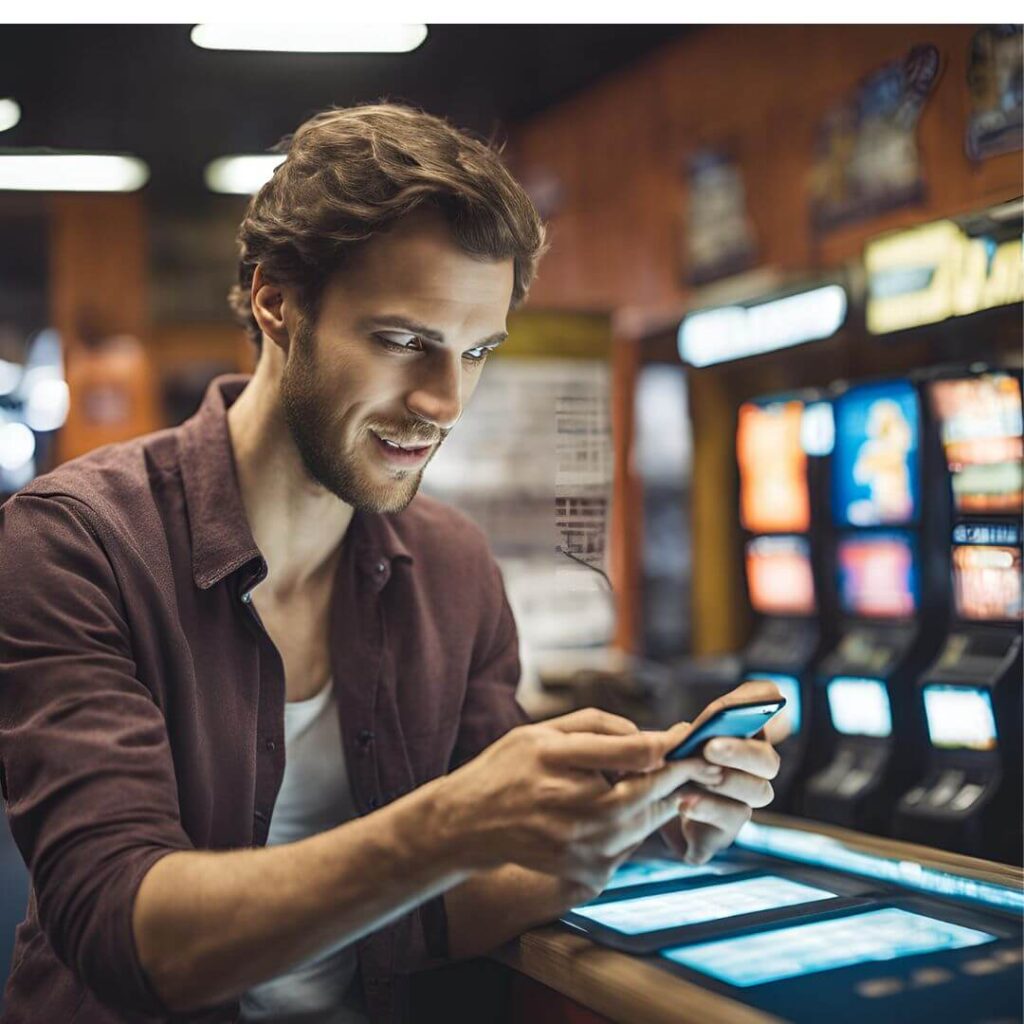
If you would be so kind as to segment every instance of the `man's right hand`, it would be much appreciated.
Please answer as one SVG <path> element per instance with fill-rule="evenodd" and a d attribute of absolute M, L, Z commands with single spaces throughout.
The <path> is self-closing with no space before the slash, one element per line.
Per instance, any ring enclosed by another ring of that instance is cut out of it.
<path fill-rule="evenodd" d="M 698 757 L 667 763 L 663 759 L 671 744 L 664 732 L 640 732 L 629 720 L 594 709 L 587 709 L 544 722 L 515 728 L 467 764 L 438 781 L 436 826 L 444 833 L 444 841 L 461 862 L 478 871 L 512 863 L 564 879 L 585 895 L 601 892 L 612 872 L 642 841 L 678 814 L 679 788 L 688 782 L 711 783 L 721 780 L 721 770 Z"/>

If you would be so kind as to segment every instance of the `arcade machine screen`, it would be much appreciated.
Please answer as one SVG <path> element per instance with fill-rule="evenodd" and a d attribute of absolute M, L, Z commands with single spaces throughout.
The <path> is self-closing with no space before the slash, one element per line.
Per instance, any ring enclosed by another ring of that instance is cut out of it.
<path fill-rule="evenodd" d="M 1024 469 L 1022 463 L 1024 448 L 1020 381 L 1008 374 L 991 373 L 967 378 L 935 381 L 931 385 L 931 396 L 939 423 L 943 445 L 951 475 L 955 507 L 959 514 L 1011 514 L 1020 512 L 1024 503 Z"/>
<path fill-rule="evenodd" d="M 898 533 L 873 533 L 844 537 L 837 545 L 837 567 L 840 601 L 843 613 L 865 618 L 906 619 L 916 612 L 918 604 L 918 581 L 914 544 L 908 536 Z"/>
<path fill-rule="evenodd" d="M 740 473 L 740 519 L 745 530 L 755 533 L 806 532 L 810 526 L 810 500 L 807 479 L 807 458 L 801 440 L 804 402 L 794 400 L 763 405 L 748 402 L 739 409 L 737 433 L 737 457 Z"/>
<path fill-rule="evenodd" d="M 990 751 L 997 749 L 997 733 L 991 694 L 987 689 L 959 685 L 929 684 L 923 688 L 924 704 L 930 741 L 935 747 L 958 750 Z"/>
<path fill-rule="evenodd" d="M 815 597 L 813 575 L 809 544 L 805 538 L 792 536 L 762 536 L 748 542 L 746 548 L 746 572 L 751 604 L 756 612 L 767 615 L 804 616 L 814 615 L 815 610 Z"/>
<path fill-rule="evenodd" d="M 889 381 L 856 388 L 840 396 L 836 403 L 836 433 L 833 457 L 833 510 L 837 525 L 856 527 L 909 524 L 916 520 L 918 509 L 918 429 L 919 413 L 917 392 L 907 381 Z"/>
<path fill-rule="evenodd" d="M 874 679 L 837 676 L 827 683 L 827 699 L 831 720 L 836 731 L 845 735 L 885 738 L 892 734 L 891 707 L 887 690 L 884 682 Z"/>
<path fill-rule="evenodd" d="M 1024 583 L 1022 579 L 1022 561 L 1018 527 L 1013 526 L 977 525 L 960 524 L 955 530 L 952 557 L 954 591 L 957 614 L 962 619 L 977 621 L 1020 621 L 1024 615 Z M 1018 543 L 999 544 L 990 542 L 1003 536 L 1016 539 Z M 956 543 L 958 537 L 970 537 L 973 543 Z"/>
<path fill-rule="evenodd" d="M 874 961 L 893 961 L 904 957 L 979 945 L 997 940 L 993 934 L 894 907 L 887 907 L 838 918 L 767 930 L 753 934 L 670 949 L 661 953 L 669 960 L 718 979 L 732 986 L 743 988 Z"/>

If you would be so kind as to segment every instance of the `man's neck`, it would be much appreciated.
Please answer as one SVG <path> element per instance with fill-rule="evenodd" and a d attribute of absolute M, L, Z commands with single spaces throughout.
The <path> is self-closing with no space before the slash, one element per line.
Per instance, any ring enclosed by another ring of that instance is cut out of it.
<path fill-rule="evenodd" d="M 273 365 L 280 357 L 276 350 L 263 353 L 254 376 L 227 413 L 228 426 L 238 474 L 241 496 L 254 539 L 268 564 L 268 579 L 266 584 L 274 595 L 283 597 L 319 577 L 333 565 L 353 515 L 353 509 L 310 478 L 292 441 L 280 402 L 278 384 L 281 367 Z"/>

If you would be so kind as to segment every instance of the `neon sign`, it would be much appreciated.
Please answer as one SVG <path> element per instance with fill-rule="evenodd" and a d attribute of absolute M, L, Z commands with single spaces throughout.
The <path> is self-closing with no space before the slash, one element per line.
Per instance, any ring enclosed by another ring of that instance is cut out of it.
<path fill-rule="evenodd" d="M 867 326 L 870 333 L 879 334 L 906 329 L 1021 301 L 1024 297 L 1024 247 L 1020 236 L 999 241 L 990 235 L 970 236 L 955 221 L 943 220 L 868 243 L 864 258 L 868 279 Z"/>
<path fill-rule="evenodd" d="M 695 367 L 704 367 L 831 337 L 843 324 L 847 311 L 847 293 L 840 284 L 830 284 L 810 290 L 750 305 L 737 305 L 701 310 L 686 316 L 680 325 L 678 343 L 680 356 L 685 363 Z"/>

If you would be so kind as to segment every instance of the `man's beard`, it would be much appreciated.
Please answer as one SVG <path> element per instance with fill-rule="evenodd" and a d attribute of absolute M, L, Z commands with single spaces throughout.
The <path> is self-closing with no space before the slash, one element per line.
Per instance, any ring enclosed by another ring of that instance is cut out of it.
<path fill-rule="evenodd" d="M 318 391 L 324 379 L 316 367 L 314 333 L 304 319 L 297 327 L 292 339 L 292 348 L 281 376 L 280 395 L 287 425 L 306 470 L 313 479 L 355 509 L 376 513 L 397 513 L 407 507 L 417 492 L 426 464 L 395 477 L 388 484 L 373 479 L 362 461 L 370 456 L 360 454 L 356 448 L 347 452 L 340 442 L 343 426 L 332 418 L 333 401 Z M 382 435 L 391 439 L 423 438 L 425 425 L 419 420 L 399 424 L 375 423 Z M 435 430 L 433 456 L 448 432 Z M 355 446 L 363 437 L 361 433 L 352 439 Z"/>

